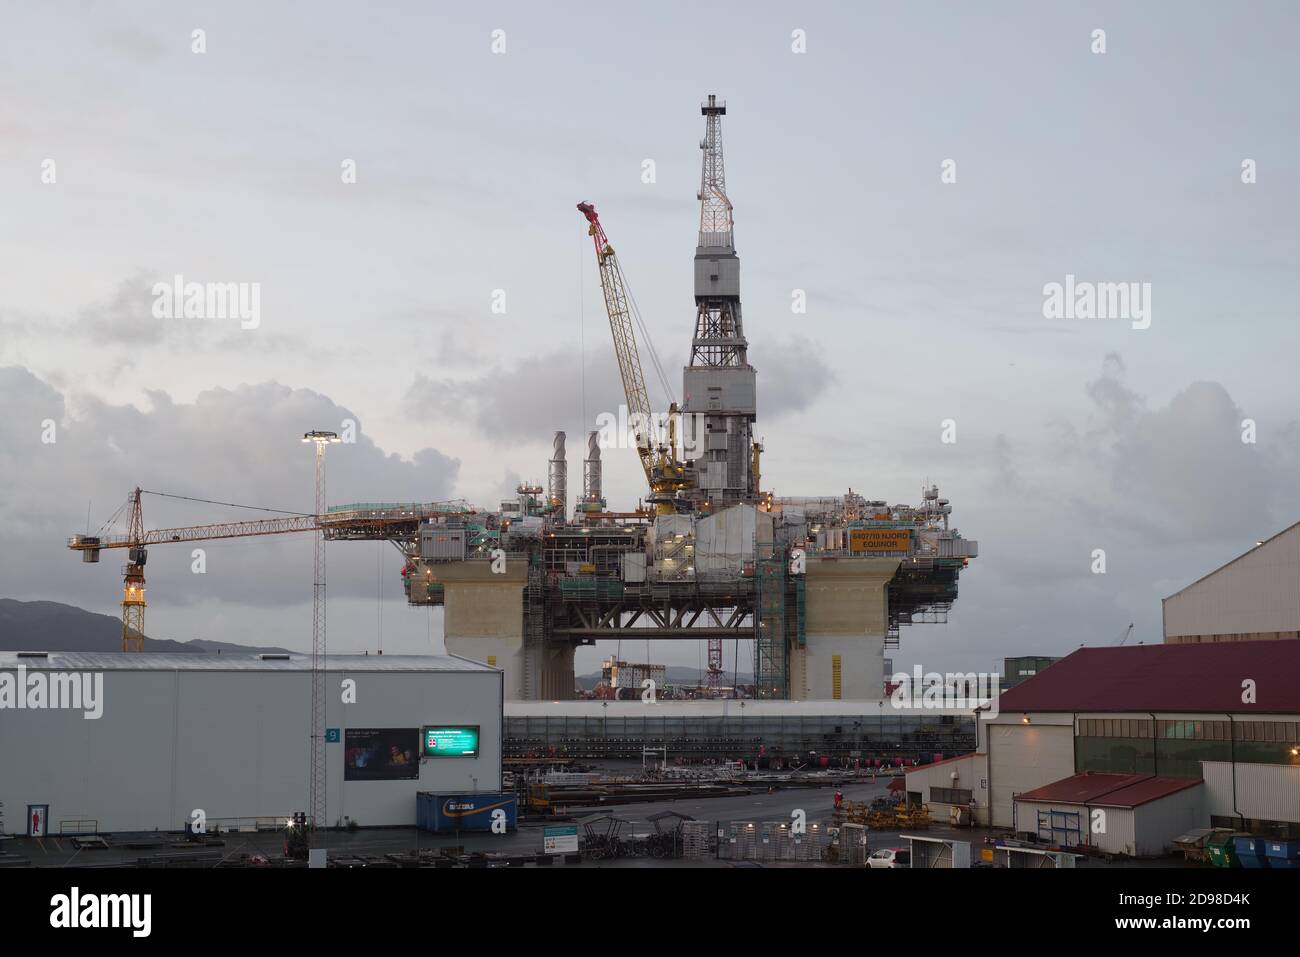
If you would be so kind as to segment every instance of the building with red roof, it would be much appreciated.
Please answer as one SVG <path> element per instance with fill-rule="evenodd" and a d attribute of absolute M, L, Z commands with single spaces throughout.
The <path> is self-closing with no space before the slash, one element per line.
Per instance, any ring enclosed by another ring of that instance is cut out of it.
<path fill-rule="evenodd" d="M 1258 640 L 1082 648 L 1000 695 L 997 705 L 980 714 L 977 751 L 916 769 L 907 775 L 909 800 L 929 802 L 936 817 L 970 811 L 977 823 L 1008 828 L 1052 843 L 1099 847 L 1118 854 L 1153 854 L 1191 826 L 1216 824 L 1273 835 L 1300 837 L 1300 641 Z M 1087 815 L 1099 809 L 1118 830 L 1107 839 L 1086 824 Z"/>
<path fill-rule="evenodd" d="M 1157 856 L 1165 852 L 1179 836 L 1205 824 L 1205 783 L 1196 779 L 1088 771 L 1015 796 L 1016 830 L 1061 847 L 1090 848 L 1102 853 L 1140 857 Z"/>
<path fill-rule="evenodd" d="M 1274 834 L 1300 831 L 1300 641 L 1257 640 L 1082 648 L 1000 696 L 997 709 L 979 722 L 979 751 L 986 756 L 988 819 L 994 824 L 1049 839 L 1054 828 L 1024 815 L 1023 807 L 1035 802 L 1025 796 L 1049 787 L 1068 789 L 1085 781 L 1104 786 L 1106 778 L 1077 778 L 1081 775 L 1119 775 L 1138 781 L 1204 781 L 1202 827 L 1216 823 Z M 1136 819 L 1150 818 L 1152 810 L 1137 802 L 1150 783 L 1129 794 L 1110 795 L 1112 800 L 1130 801 Z M 1152 846 L 1140 833 L 1123 846 Z M 1191 793 L 1174 792 L 1180 807 L 1195 799 Z M 1095 795 L 1072 802 L 1093 804 Z M 1058 802 L 1057 791 L 1045 793 Z"/>
<path fill-rule="evenodd" d="M 1300 713 L 1300 642 L 1260 640 L 1218 643 L 1081 648 L 1001 696 L 999 710 L 1027 712 L 1175 712 L 1179 713 L 1226 712 L 1291 714 Z M 1243 681 L 1253 681 L 1255 702 L 1243 702 Z"/>
<path fill-rule="evenodd" d="M 1103 772 L 1084 772 L 1017 796 L 1020 801 L 1061 802 L 1132 809 L 1200 784 L 1196 780 L 1129 774 L 1118 774 Z"/>
<path fill-rule="evenodd" d="M 931 803 L 936 816 L 966 808 L 977 823 L 1008 829 L 1052 843 L 1093 847 L 1123 854 L 1160 853 L 1186 820 L 1194 827 L 1225 826 L 1273 837 L 1300 838 L 1300 639 L 1300 526 L 1299 522 L 1164 600 L 1164 643 L 1082 648 L 1046 666 L 1020 669 L 1030 674 L 978 714 L 976 752 L 907 773 L 908 799 Z"/>

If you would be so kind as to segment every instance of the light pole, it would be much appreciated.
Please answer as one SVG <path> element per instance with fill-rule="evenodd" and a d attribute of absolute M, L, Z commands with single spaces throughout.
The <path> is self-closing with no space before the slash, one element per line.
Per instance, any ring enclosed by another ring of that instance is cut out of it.
<path fill-rule="evenodd" d="M 326 445 L 341 442 L 336 432 L 315 430 L 303 434 L 302 442 L 315 444 L 315 513 L 317 525 L 314 553 L 313 594 L 313 639 L 311 661 L 311 752 L 309 798 L 312 834 L 326 823 L 325 681 L 326 627 L 326 573 L 324 529 L 319 525 L 326 511 L 324 458 Z"/>

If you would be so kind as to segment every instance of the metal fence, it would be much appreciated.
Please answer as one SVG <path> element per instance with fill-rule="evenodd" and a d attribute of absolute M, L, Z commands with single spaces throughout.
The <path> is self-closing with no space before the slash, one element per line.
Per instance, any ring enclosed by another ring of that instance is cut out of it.
<path fill-rule="evenodd" d="M 805 833 L 795 835 L 790 821 L 733 821 L 720 824 L 716 856 L 721 860 L 750 861 L 769 863 L 808 863 L 821 862 L 827 859 L 826 851 L 831 844 L 834 829 L 823 823 L 808 824 Z"/>
<path fill-rule="evenodd" d="M 619 757 L 640 758 L 643 747 L 667 747 L 670 757 L 698 758 L 751 756 L 763 746 L 769 756 L 806 756 L 810 750 L 835 759 L 870 758 L 905 758 L 936 753 L 953 754 L 968 752 L 975 748 L 974 720 L 967 716 L 865 715 L 830 715 L 670 717 L 558 715 L 510 716 L 505 717 L 505 746 L 507 756 L 549 752 L 579 758 Z"/>

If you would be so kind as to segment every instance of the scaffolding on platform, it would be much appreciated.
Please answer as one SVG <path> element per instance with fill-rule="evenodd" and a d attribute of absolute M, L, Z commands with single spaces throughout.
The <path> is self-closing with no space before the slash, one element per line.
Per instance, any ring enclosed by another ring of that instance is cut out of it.
<path fill-rule="evenodd" d="M 787 698 L 788 676 L 787 620 L 786 613 L 786 558 L 782 550 L 768 547 L 765 555 L 757 559 L 755 571 L 757 586 L 757 614 L 755 618 L 755 693 L 757 698 L 782 700 Z"/>

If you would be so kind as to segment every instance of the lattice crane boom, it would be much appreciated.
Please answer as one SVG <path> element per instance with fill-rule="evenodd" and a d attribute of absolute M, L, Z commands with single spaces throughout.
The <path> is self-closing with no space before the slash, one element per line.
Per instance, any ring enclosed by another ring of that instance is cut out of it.
<path fill-rule="evenodd" d="M 256 536 L 315 530 L 321 526 L 315 515 L 306 514 L 293 517 L 154 529 L 135 534 L 102 537 L 77 535 L 69 539 L 68 547 L 73 550 L 89 552 L 105 549 L 187 542 Z"/>
<path fill-rule="evenodd" d="M 264 536 L 300 532 L 320 531 L 330 538 L 382 539 L 403 526 L 415 526 L 425 517 L 442 513 L 437 502 L 418 508 L 367 509 L 319 514 L 294 514 L 273 518 L 144 530 L 141 499 L 148 491 L 135 488 L 128 500 L 129 514 L 127 534 L 121 535 L 74 535 L 67 541 L 67 548 L 83 553 L 83 562 L 97 562 L 102 549 L 128 549 L 128 561 L 123 570 L 124 582 L 122 608 L 124 652 L 143 652 L 146 580 L 144 572 L 149 547 L 154 545 Z"/>
<path fill-rule="evenodd" d="M 587 219 L 596 252 L 602 289 L 629 412 L 629 421 L 635 433 L 637 448 L 651 492 L 650 499 L 660 514 L 674 512 L 673 497 L 677 491 L 693 487 L 694 482 L 685 465 L 678 460 L 676 453 L 676 402 L 670 405 L 667 436 L 661 436 L 652 412 L 635 338 L 632 301 L 616 254 L 591 203 L 581 202 L 576 207 Z"/>
<path fill-rule="evenodd" d="M 635 432 L 637 448 L 648 482 L 653 481 L 652 469 L 654 450 L 653 420 L 648 393 L 638 351 L 626 283 L 615 252 L 606 235 L 593 205 L 584 202 L 576 205 L 589 222 L 589 233 L 592 237 L 596 252 L 603 295 L 628 408 L 629 421 Z"/>

